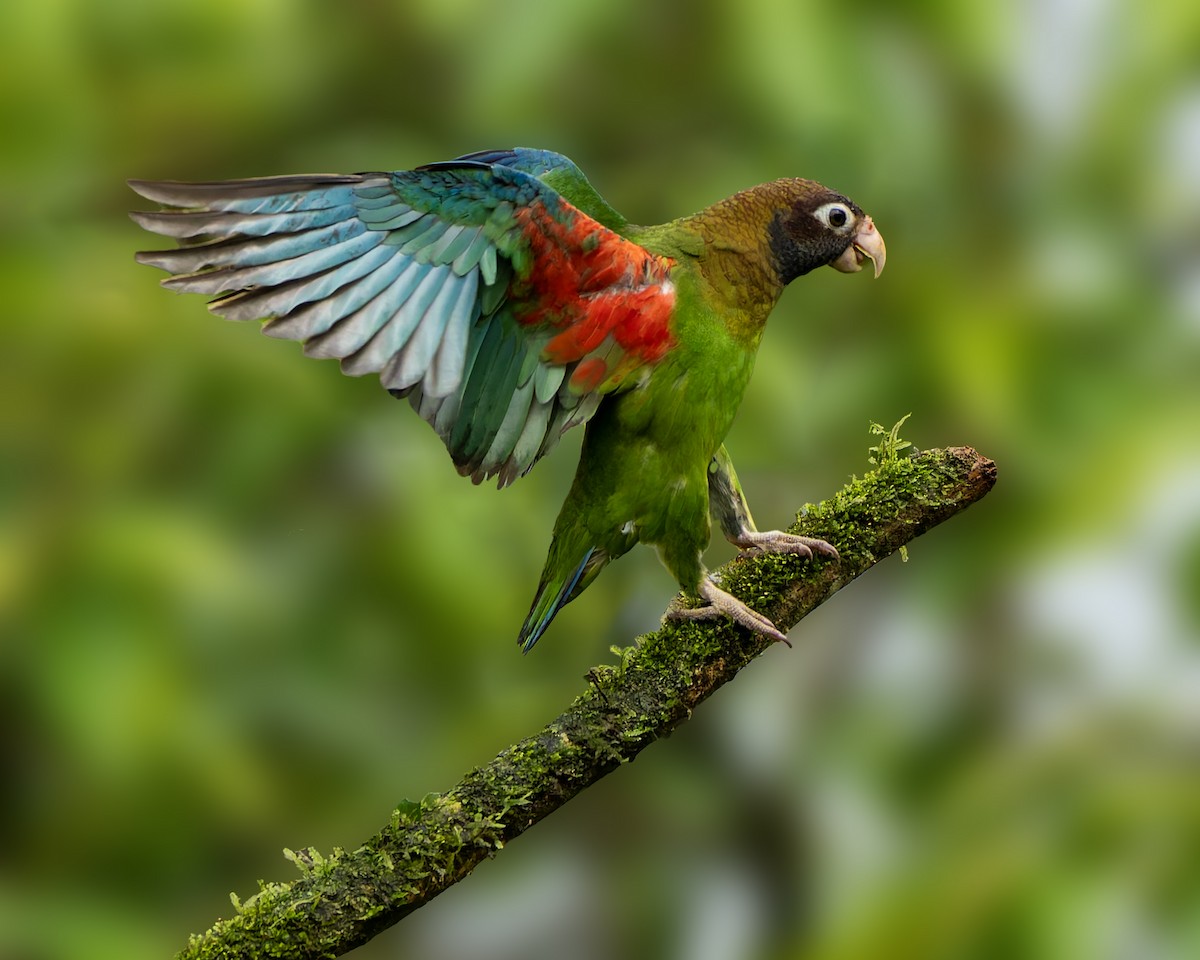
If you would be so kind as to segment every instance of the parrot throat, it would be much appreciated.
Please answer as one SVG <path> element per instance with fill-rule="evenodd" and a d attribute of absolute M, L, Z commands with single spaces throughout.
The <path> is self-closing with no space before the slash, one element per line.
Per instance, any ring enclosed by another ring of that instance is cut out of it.
<path fill-rule="evenodd" d="M 715 294 L 731 307 L 738 318 L 731 326 L 734 332 L 757 336 L 787 283 L 834 259 L 842 250 L 829 247 L 827 239 L 796 230 L 796 212 L 823 188 L 814 182 L 794 177 L 768 182 L 736 194 L 686 219 L 685 223 L 700 234 L 705 243 L 702 270 Z"/>
<path fill-rule="evenodd" d="M 771 220 L 768 229 L 772 259 L 780 282 L 785 285 L 799 277 L 833 261 L 844 252 L 849 243 L 849 239 L 809 229 L 807 237 L 800 232 L 788 221 L 795 218 L 794 212 L 779 211 Z"/>
<path fill-rule="evenodd" d="M 790 237 L 784 224 L 784 213 L 777 213 L 770 222 L 768 229 L 772 259 L 778 276 L 782 285 L 788 284 L 797 278 L 823 265 L 828 259 L 819 259 L 809 251 L 799 245 Z"/>

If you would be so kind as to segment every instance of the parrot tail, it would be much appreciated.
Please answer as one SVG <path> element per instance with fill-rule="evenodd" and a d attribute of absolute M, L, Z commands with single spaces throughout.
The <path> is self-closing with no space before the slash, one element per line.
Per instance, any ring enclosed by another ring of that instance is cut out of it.
<path fill-rule="evenodd" d="M 527 654 L 540 638 L 558 612 L 587 586 L 609 559 L 605 551 L 595 547 L 587 549 L 579 563 L 563 578 L 556 577 L 549 571 L 545 572 L 528 614 L 518 635 L 518 643 Z"/>

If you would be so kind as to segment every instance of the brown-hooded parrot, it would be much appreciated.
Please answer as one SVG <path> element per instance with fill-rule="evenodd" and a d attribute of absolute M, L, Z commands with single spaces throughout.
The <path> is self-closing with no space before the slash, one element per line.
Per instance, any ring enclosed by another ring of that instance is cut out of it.
<path fill-rule="evenodd" d="M 746 550 L 836 557 L 834 546 L 819 540 L 755 528 L 723 441 L 747 386 L 768 315 L 787 284 L 821 265 L 852 273 L 870 259 L 877 277 L 885 263 L 885 242 L 857 204 L 810 179 L 781 179 L 745 190 L 692 215 L 658 226 L 632 225 L 603 200 L 573 162 L 554 152 L 524 148 L 481 152 L 404 171 L 275 177 L 206 183 L 130 181 L 136 193 L 168 209 L 131 215 L 143 228 L 179 241 L 179 249 L 138 253 L 138 261 L 168 270 L 165 288 L 216 296 L 208 308 L 229 320 L 265 319 L 264 334 L 301 341 L 308 356 L 337 359 L 347 375 L 377 374 L 392 396 L 405 398 L 442 438 L 459 472 L 477 483 L 494 476 L 502 488 L 525 474 L 570 428 L 586 423 L 579 468 L 556 521 L 544 571 L 517 641 L 528 652 L 558 611 L 591 583 L 604 566 L 640 542 L 652 545 L 681 588 L 707 604 L 684 615 L 729 618 L 751 631 L 784 641 L 773 623 L 713 583 L 702 562 L 714 515 L 728 540 Z"/>

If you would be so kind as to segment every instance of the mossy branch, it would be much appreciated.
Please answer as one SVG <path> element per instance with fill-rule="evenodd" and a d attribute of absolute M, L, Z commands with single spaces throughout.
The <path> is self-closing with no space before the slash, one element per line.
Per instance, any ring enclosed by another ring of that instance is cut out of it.
<path fill-rule="evenodd" d="M 291 882 L 270 883 L 203 935 L 192 939 L 180 958 L 337 957 L 360 945 L 466 876 L 478 864 L 581 791 L 675 729 L 692 710 L 771 644 L 724 621 L 673 620 L 620 652 L 619 663 L 593 668 L 588 686 L 562 714 L 537 733 L 509 747 L 447 791 L 397 808 L 381 831 L 357 849 L 322 856 L 313 850 L 286 853 L 302 874 Z M 739 557 L 720 570 L 722 585 L 787 630 L 832 594 L 909 541 L 984 496 L 995 482 L 995 465 L 969 448 L 948 448 L 904 458 L 890 453 L 873 473 L 853 481 L 829 500 L 803 511 L 791 531 L 828 540 L 840 549 L 840 561 L 806 561 L 786 556 Z"/>

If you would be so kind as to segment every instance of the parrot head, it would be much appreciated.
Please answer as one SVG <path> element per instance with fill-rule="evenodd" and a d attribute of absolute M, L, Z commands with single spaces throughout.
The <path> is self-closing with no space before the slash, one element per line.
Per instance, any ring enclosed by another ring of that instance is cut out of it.
<path fill-rule="evenodd" d="M 885 265 L 886 251 L 883 239 L 871 219 L 853 201 L 813 181 L 795 180 L 789 182 L 792 202 L 777 214 L 770 226 L 770 248 L 781 282 L 786 283 L 819 267 L 828 265 L 842 272 L 857 272 L 868 259 L 872 263 L 875 277 L 879 276 Z"/>

